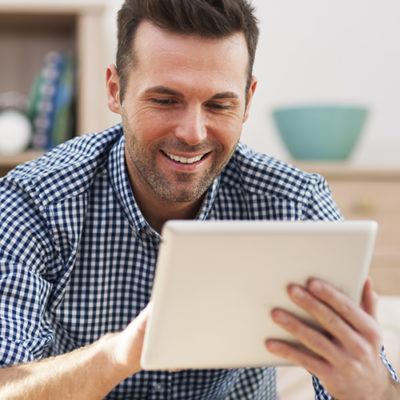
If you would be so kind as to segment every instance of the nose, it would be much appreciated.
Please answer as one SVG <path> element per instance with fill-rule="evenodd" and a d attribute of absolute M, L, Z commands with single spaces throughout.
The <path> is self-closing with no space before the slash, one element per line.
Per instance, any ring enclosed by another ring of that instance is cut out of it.
<path fill-rule="evenodd" d="M 195 145 L 200 143 L 207 138 L 207 128 L 205 118 L 202 112 L 201 106 L 194 105 L 183 110 L 178 125 L 175 130 L 175 136 L 180 140 L 190 145 Z"/>

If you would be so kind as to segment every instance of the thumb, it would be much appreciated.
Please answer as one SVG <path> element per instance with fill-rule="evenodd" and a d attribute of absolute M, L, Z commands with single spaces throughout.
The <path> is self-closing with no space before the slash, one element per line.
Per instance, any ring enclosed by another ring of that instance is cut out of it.
<path fill-rule="evenodd" d="M 361 305 L 362 309 L 370 315 L 376 320 L 377 318 L 377 310 L 378 296 L 374 290 L 373 289 L 372 285 L 372 281 L 370 277 L 368 277 L 364 285 L 363 293 L 362 296 Z"/>
<path fill-rule="evenodd" d="M 146 306 L 139 314 L 131 323 L 136 331 L 144 334 L 144 333 L 148 319 L 150 315 L 152 307 L 152 303 L 150 301 Z"/>
<path fill-rule="evenodd" d="M 114 356 L 118 365 L 122 365 L 125 369 L 129 370 L 128 376 L 141 370 L 140 361 L 146 326 L 151 311 L 152 305 L 149 303 L 139 314 L 135 319 L 131 321 L 125 329 L 119 333 L 117 346 L 114 352 Z"/>

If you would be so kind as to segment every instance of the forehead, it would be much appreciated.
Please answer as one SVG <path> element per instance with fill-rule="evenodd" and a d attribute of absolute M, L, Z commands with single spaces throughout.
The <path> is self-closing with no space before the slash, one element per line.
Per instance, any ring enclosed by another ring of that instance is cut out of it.
<path fill-rule="evenodd" d="M 194 73 L 215 74 L 227 77 L 228 75 L 240 77 L 246 81 L 248 61 L 249 57 L 246 42 L 243 33 L 236 33 L 223 38 L 206 38 L 196 35 L 188 35 L 171 32 L 156 26 L 148 21 L 144 21 L 138 27 L 133 45 L 136 69 L 145 68 L 147 72 L 153 71 L 165 72 L 169 69 L 171 73 Z"/>

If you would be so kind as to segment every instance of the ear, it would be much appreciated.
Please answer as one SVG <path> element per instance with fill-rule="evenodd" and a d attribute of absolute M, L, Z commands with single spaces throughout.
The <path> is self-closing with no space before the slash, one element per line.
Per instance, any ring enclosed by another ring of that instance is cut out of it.
<path fill-rule="evenodd" d="M 250 108 L 251 102 L 255 92 L 257 85 L 258 81 L 256 77 L 254 76 L 252 76 L 250 85 L 248 93 L 247 100 L 246 108 L 243 120 L 244 123 L 248 119 Z"/>
<path fill-rule="evenodd" d="M 108 107 L 112 112 L 120 114 L 121 107 L 120 100 L 120 83 L 118 74 L 116 66 L 113 64 L 107 68 L 106 73 L 106 79 L 107 99 Z"/>

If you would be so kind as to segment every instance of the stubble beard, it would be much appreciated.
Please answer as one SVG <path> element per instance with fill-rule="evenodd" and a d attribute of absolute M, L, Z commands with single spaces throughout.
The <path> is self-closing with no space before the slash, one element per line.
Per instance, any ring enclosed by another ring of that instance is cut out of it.
<path fill-rule="evenodd" d="M 182 173 L 175 173 L 172 181 L 160 170 L 156 166 L 156 159 L 159 152 L 159 146 L 155 145 L 146 151 L 140 148 L 140 144 L 133 135 L 126 136 L 126 152 L 132 165 L 143 182 L 164 201 L 176 203 L 193 202 L 200 199 L 206 192 L 212 184 L 212 183 L 226 165 L 231 157 L 236 147 L 237 143 L 231 148 L 228 154 L 223 158 L 223 151 L 222 146 L 217 146 L 213 150 L 214 161 L 209 169 L 199 178 L 194 178 L 192 174 Z"/>

